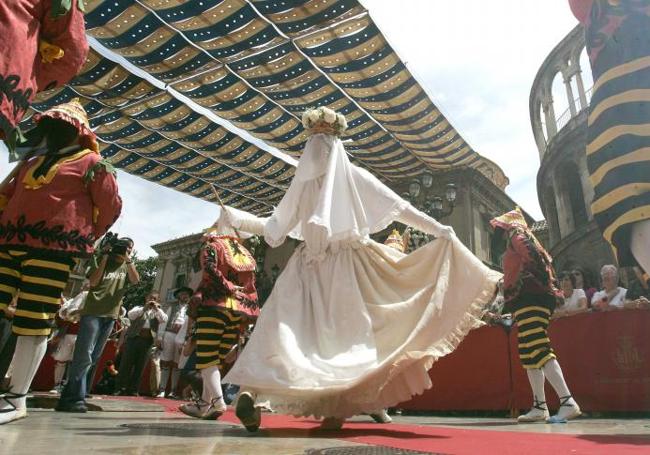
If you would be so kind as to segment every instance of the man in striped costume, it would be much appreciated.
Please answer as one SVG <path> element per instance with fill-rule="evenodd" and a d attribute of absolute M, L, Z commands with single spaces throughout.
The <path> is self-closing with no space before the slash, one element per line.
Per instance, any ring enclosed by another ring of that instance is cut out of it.
<path fill-rule="evenodd" d="M 594 82 L 588 122 L 587 162 L 595 194 L 592 206 L 592 212 L 606 240 L 610 243 L 620 266 L 633 266 L 638 263 L 646 271 L 650 271 L 650 0 L 570 0 L 571 9 L 585 27 L 586 44 L 591 64 Z"/>
<path fill-rule="evenodd" d="M 75 258 L 91 256 L 95 240 L 105 233 L 120 214 L 122 203 L 119 196 L 112 166 L 102 160 L 96 138 L 90 127 L 85 111 L 78 101 L 74 100 L 34 116 L 37 127 L 27 133 L 28 140 L 22 150 L 33 158 L 26 158 L 18 164 L 15 175 L 0 191 L 0 310 L 6 307 L 16 294 L 18 298 L 12 332 L 17 335 L 13 373 L 9 391 L 0 397 L 0 423 L 6 423 L 26 416 L 25 396 L 47 348 L 47 337 L 51 334 L 55 315 L 61 306 L 61 294 L 65 287 Z"/>
<path fill-rule="evenodd" d="M 226 410 L 221 383 L 221 369 L 228 354 L 239 342 L 242 325 L 256 319 L 259 314 L 258 298 L 255 286 L 256 260 L 241 242 L 238 233 L 232 229 L 228 216 L 221 216 L 214 231 L 206 235 L 200 253 L 200 262 L 202 270 L 202 279 L 190 302 L 188 314 L 189 320 L 189 330 L 196 344 L 196 368 L 200 370 L 203 381 L 203 390 L 202 399 L 192 404 L 184 404 L 178 408 L 189 416 L 205 419 L 216 419 Z"/>
<path fill-rule="evenodd" d="M 516 209 L 490 221 L 495 230 L 495 235 L 505 237 L 506 249 L 503 258 L 503 290 L 505 303 L 504 312 L 512 312 L 518 328 L 518 343 L 520 360 L 527 373 L 533 394 L 533 406 L 531 410 L 518 418 L 518 422 L 551 421 L 564 421 L 581 415 L 580 409 L 570 393 L 563 376 L 562 371 L 551 346 L 547 330 L 550 318 L 556 306 L 557 299 L 561 297 L 561 292 L 555 285 L 555 279 L 550 256 L 531 232 L 521 211 Z M 550 419 L 546 404 L 544 386 L 547 378 L 560 399 L 560 408 L 557 415 Z"/>

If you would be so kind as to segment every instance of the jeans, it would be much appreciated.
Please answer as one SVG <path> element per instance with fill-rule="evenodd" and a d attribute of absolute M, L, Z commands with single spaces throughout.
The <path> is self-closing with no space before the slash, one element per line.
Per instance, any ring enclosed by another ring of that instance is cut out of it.
<path fill-rule="evenodd" d="M 98 362 L 112 330 L 115 321 L 111 318 L 86 315 L 81 318 L 76 344 L 71 364 L 70 362 L 68 381 L 61 395 L 59 405 L 70 405 L 84 402 L 88 386 L 93 387 L 87 382 L 93 380 L 87 378 L 92 366 Z"/>

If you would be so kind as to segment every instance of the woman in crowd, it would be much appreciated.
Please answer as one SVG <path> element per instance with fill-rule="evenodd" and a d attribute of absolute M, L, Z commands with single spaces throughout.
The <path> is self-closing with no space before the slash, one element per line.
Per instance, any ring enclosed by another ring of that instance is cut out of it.
<path fill-rule="evenodd" d="M 560 286 L 563 294 L 564 300 L 563 304 L 558 307 L 553 315 L 556 318 L 584 312 L 588 311 L 587 299 L 584 290 L 577 287 L 575 278 L 573 274 L 567 271 L 560 272 Z"/>
<path fill-rule="evenodd" d="M 601 310 L 622 309 L 625 304 L 627 289 L 619 286 L 619 280 L 618 269 L 613 265 L 609 264 L 603 266 L 601 270 L 601 277 L 603 289 L 595 293 L 592 299 L 592 308 L 596 310 Z"/>
<path fill-rule="evenodd" d="M 590 307 L 592 298 L 597 289 L 592 286 L 583 268 L 579 267 L 574 267 L 571 273 L 572 276 L 575 280 L 575 289 L 581 289 L 584 291 L 587 301 L 588 307 Z"/>

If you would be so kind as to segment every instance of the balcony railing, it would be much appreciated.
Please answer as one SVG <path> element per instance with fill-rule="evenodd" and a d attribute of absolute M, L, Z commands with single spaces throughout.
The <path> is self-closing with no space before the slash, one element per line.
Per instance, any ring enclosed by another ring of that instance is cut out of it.
<path fill-rule="evenodd" d="M 566 107 L 568 108 L 560 115 L 556 119 L 556 129 L 558 133 L 567 125 L 573 116 L 572 116 L 570 107 Z M 590 100 L 593 87 L 585 92 L 585 96 L 587 101 L 586 106 L 576 109 L 576 116 L 589 107 Z M 580 97 L 576 97 L 573 101 L 575 106 L 580 106 Z"/>

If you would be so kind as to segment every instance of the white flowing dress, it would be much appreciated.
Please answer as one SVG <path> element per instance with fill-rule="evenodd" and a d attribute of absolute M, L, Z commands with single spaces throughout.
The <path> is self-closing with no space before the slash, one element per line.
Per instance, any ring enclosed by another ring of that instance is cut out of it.
<path fill-rule="evenodd" d="M 396 405 L 433 386 L 427 371 L 437 359 L 452 352 L 468 332 L 481 324 L 479 320 L 483 307 L 493 299 L 500 274 L 487 268 L 454 236 L 437 239 L 408 255 L 371 240 L 367 234 L 379 231 L 396 219 L 429 233 L 441 235 L 444 226 L 414 209 L 369 173 L 350 164 L 339 139 L 318 133 L 309 140 L 291 186 L 271 217 L 265 220 L 233 219 L 233 223 L 250 232 L 264 232 L 267 243 L 276 247 L 289 235 L 304 241 L 295 251 L 276 283 L 259 317 L 250 341 L 223 382 L 237 384 L 256 395 L 256 403 L 292 415 L 345 417 Z"/>

